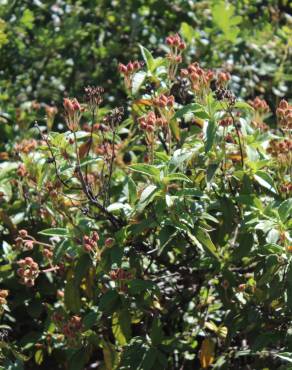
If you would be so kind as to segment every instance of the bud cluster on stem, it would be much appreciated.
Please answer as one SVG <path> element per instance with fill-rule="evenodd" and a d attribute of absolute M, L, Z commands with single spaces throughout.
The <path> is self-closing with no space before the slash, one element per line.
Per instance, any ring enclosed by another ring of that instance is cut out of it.
<path fill-rule="evenodd" d="M 27 257 L 24 259 L 20 259 L 17 263 L 19 266 L 17 273 L 20 277 L 21 278 L 20 280 L 21 284 L 31 287 L 35 285 L 35 280 L 38 276 L 40 272 L 38 263 L 36 263 L 31 257 Z"/>
<path fill-rule="evenodd" d="M 166 56 L 169 61 L 168 75 L 170 80 L 174 80 L 177 70 L 177 65 L 181 63 L 182 61 L 182 52 L 185 50 L 186 46 L 185 42 L 184 42 L 178 34 L 174 34 L 176 35 L 171 35 L 166 38 L 166 44 L 169 46 L 170 50 L 168 54 Z"/>
<path fill-rule="evenodd" d="M 279 124 L 280 127 L 284 130 L 292 130 L 292 105 L 288 105 L 290 104 L 285 100 L 281 100 L 277 109 L 276 112 Z"/>
<path fill-rule="evenodd" d="M 119 63 L 118 68 L 119 72 L 124 76 L 125 85 L 126 89 L 130 90 L 132 86 L 132 82 L 133 76 L 142 66 L 142 63 L 138 61 L 131 62 L 131 60 L 129 63 L 125 65 L 126 64 Z"/>
<path fill-rule="evenodd" d="M 1 306 L 5 305 L 7 304 L 7 300 L 6 299 L 9 293 L 8 290 L 5 290 L 1 289 L 0 292 L 0 313 L 1 311 Z"/>
<path fill-rule="evenodd" d="M 191 89 L 196 95 L 201 103 L 205 103 L 204 102 L 205 97 L 210 93 L 210 86 L 211 82 L 214 78 L 214 72 L 210 70 L 206 70 L 200 67 L 199 63 L 196 62 L 191 64 L 187 68 L 180 70 L 180 74 L 182 78 L 186 78 L 190 81 Z"/>
<path fill-rule="evenodd" d="M 96 250 L 97 248 L 97 243 L 99 239 L 99 236 L 97 232 L 95 231 L 93 232 L 92 232 L 90 236 L 85 235 L 83 238 L 83 248 L 85 252 L 91 252 Z"/>
<path fill-rule="evenodd" d="M 71 99 L 67 98 L 64 98 L 63 103 L 63 104 L 65 111 L 65 118 L 67 126 L 68 127 L 70 131 L 77 131 L 79 127 L 80 117 L 81 119 L 81 113 L 83 109 L 80 104 L 76 98 Z"/>

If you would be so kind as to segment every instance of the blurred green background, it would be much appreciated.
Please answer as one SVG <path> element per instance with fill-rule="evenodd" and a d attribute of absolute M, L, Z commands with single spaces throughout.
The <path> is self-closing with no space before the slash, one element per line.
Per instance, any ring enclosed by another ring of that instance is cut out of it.
<path fill-rule="evenodd" d="M 6 143 L 15 132 L 15 125 L 26 128 L 33 124 L 35 119 L 42 120 L 45 115 L 45 104 L 61 106 L 63 96 L 82 96 L 84 86 L 90 84 L 103 86 L 106 92 L 106 103 L 112 105 L 122 105 L 125 99 L 117 69 L 118 62 L 140 59 L 139 43 L 158 54 L 164 52 L 164 39 L 170 33 L 179 32 L 188 44 L 187 61 L 198 61 L 204 66 L 228 69 L 233 74 L 232 88 L 236 94 L 247 98 L 258 95 L 263 96 L 273 109 L 281 97 L 289 98 L 289 85 L 292 79 L 291 55 L 292 29 L 291 3 L 287 0 L 250 0 L 232 1 L 216 0 L 198 1 L 176 0 L 81 0 L 77 1 L 63 0 L 0 0 L 0 48 L 1 52 L 0 65 L 0 134 Z"/>

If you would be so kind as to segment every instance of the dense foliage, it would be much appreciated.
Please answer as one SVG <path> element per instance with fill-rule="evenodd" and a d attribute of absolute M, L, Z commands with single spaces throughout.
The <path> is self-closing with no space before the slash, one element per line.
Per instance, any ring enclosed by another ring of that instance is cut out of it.
<path fill-rule="evenodd" d="M 0 369 L 131 369 L 135 370 L 212 368 L 217 369 L 291 369 L 292 355 L 291 313 L 292 309 L 292 149 L 292 106 L 289 102 L 291 31 L 288 4 L 269 1 L 263 11 L 258 12 L 259 1 L 246 1 L 227 4 L 222 1 L 125 1 L 82 1 L 35 1 L 31 7 L 17 0 L 0 6 L 0 43 L 4 52 L 0 62 L 3 75 L 1 82 L 0 202 L 1 238 L 0 272 Z M 180 33 L 163 38 L 163 34 L 180 26 Z M 98 80 L 101 86 L 90 86 Z M 150 51 L 157 43 L 157 52 Z"/>

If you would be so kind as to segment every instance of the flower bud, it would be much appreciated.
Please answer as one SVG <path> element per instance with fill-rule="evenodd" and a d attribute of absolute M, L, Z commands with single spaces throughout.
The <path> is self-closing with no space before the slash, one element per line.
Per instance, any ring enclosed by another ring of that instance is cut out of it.
<path fill-rule="evenodd" d="M 92 240 L 96 242 L 99 240 L 99 236 L 97 232 L 95 230 L 92 234 Z"/>
<path fill-rule="evenodd" d="M 7 297 L 9 292 L 7 291 L 9 290 L 0 290 L 0 297 L 2 298 L 6 298 Z"/>
<path fill-rule="evenodd" d="M 107 247 L 111 247 L 114 243 L 114 239 L 109 237 L 109 239 L 108 237 L 105 241 L 105 246 Z"/>
<path fill-rule="evenodd" d="M 71 113 L 74 111 L 74 107 L 71 100 L 67 98 L 64 98 L 63 100 L 63 104 L 64 108 L 67 112 L 68 113 L 70 114 Z"/>
<path fill-rule="evenodd" d="M 89 244 L 84 244 L 84 246 L 83 247 L 85 252 L 91 252 L 92 250 L 92 246 Z"/>
<path fill-rule="evenodd" d="M 30 257 L 26 257 L 25 259 L 25 263 L 29 265 L 33 265 L 31 264 L 34 263 L 33 259 Z"/>
<path fill-rule="evenodd" d="M 127 72 L 131 72 L 130 73 L 134 71 L 134 66 L 132 62 L 129 62 L 127 65 Z"/>
<path fill-rule="evenodd" d="M 168 36 L 166 39 L 166 41 L 167 45 L 172 46 L 174 43 L 173 37 L 172 36 Z"/>
<path fill-rule="evenodd" d="M 20 237 L 25 238 L 29 235 L 28 234 L 27 230 L 23 229 L 22 228 L 19 232 Z"/>
<path fill-rule="evenodd" d="M 287 101 L 283 99 L 282 99 L 279 104 L 279 108 L 283 109 L 285 109 L 283 110 L 288 109 L 289 105 Z"/>
<path fill-rule="evenodd" d="M 121 63 L 119 63 L 118 69 L 120 73 L 125 74 L 127 73 L 127 66 Z"/>

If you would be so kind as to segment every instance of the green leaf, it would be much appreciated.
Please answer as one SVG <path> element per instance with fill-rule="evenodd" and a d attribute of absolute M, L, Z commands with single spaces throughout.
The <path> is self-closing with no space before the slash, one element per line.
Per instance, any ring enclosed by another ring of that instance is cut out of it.
<path fill-rule="evenodd" d="M 42 235 L 51 236 L 68 237 L 70 236 L 70 234 L 67 229 L 63 228 L 52 228 L 50 229 L 46 229 L 39 232 L 38 233 Z"/>
<path fill-rule="evenodd" d="M 287 270 L 286 276 L 287 286 L 286 292 L 287 290 L 287 305 L 288 309 L 292 312 L 292 262 L 291 259 Z"/>
<path fill-rule="evenodd" d="M 118 354 L 115 349 L 115 346 L 111 343 L 107 341 L 103 340 L 102 343 L 103 352 L 105 367 L 106 370 L 113 370 L 117 369 L 118 360 L 119 358 Z"/>
<path fill-rule="evenodd" d="M 237 27 L 241 22 L 242 18 L 239 16 L 234 16 L 235 7 L 232 5 L 223 1 L 218 1 L 213 5 L 212 10 L 213 21 L 217 26 L 223 33 L 226 40 L 233 42 L 235 42 L 238 35 L 240 31 L 239 27 Z"/>
<path fill-rule="evenodd" d="M 131 294 L 138 294 L 146 290 L 150 289 L 154 289 L 155 286 L 153 282 L 145 280 L 138 279 L 134 279 L 130 281 L 128 285 L 129 286 L 129 290 Z"/>
<path fill-rule="evenodd" d="M 20 20 L 20 24 L 21 24 L 25 27 L 31 30 L 33 28 L 34 22 L 34 13 L 30 10 L 29 9 L 25 9 L 22 16 Z"/>
<path fill-rule="evenodd" d="M 128 167 L 135 172 L 143 173 L 142 174 L 159 179 L 160 175 L 160 170 L 156 167 L 152 165 L 146 164 L 134 164 Z"/>
<path fill-rule="evenodd" d="M 68 366 L 70 369 L 71 370 L 83 370 L 87 359 L 86 352 L 83 347 L 81 350 L 75 350 L 69 360 Z"/>
<path fill-rule="evenodd" d="M 180 130 L 179 125 L 176 119 L 171 119 L 170 124 L 171 131 L 177 141 L 181 140 L 180 139 Z"/>
<path fill-rule="evenodd" d="M 146 48 L 139 44 L 139 45 L 141 52 L 143 58 L 146 64 L 149 71 L 152 72 L 154 65 L 155 64 L 154 59 L 150 51 Z"/>
<path fill-rule="evenodd" d="M 143 211 L 146 206 L 151 203 L 157 194 L 159 190 L 157 186 L 153 185 L 149 185 L 142 191 L 140 199 L 137 205 L 137 211 L 139 212 Z"/>
<path fill-rule="evenodd" d="M 112 328 L 113 334 L 115 338 L 121 346 L 122 346 L 126 345 L 131 338 L 131 318 L 129 313 L 127 309 L 124 309 L 114 313 L 112 317 Z"/>
<path fill-rule="evenodd" d="M 132 205 L 135 203 L 138 197 L 137 192 L 137 188 L 136 184 L 132 178 L 130 177 L 127 178 L 126 191 L 124 192 L 126 192 L 129 204 Z"/>
<path fill-rule="evenodd" d="M 254 111 L 254 108 L 246 102 L 244 101 L 237 101 L 234 106 L 236 108 L 241 109 Z"/>
<path fill-rule="evenodd" d="M 267 189 L 272 192 L 276 194 L 277 194 L 277 192 L 274 186 L 274 183 L 272 177 L 266 172 L 259 170 L 261 171 L 257 171 L 254 175 L 254 178 L 259 184 Z"/>
<path fill-rule="evenodd" d="M 69 240 L 63 240 L 61 243 L 56 246 L 53 252 L 54 252 L 53 262 L 55 263 L 59 262 L 62 257 L 70 247 L 71 245 Z"/>
<path fill-rule="evenodd" d="M 92 261 L 89 255 L 90 254 L 85 253 L 84 254 L 80 256 L 77 262 L 74 272 L 74 281 L 76 285 L 79 285 L 84 277 L 86 276 L 88 270 L 92 264 Z"/>
<path fill-rule="evenodd" d="M 43 351 L 40 349 L 36 351 L 35 354 L 34 359 L 35 357 L 35 362 L 37 365 L 41 365 L 43 361 L 44 357 L 43 355 Z"/>
<path fill-rule="evenodd" d="M 138 93 L 140 89 L 144 82 L 147 75 L 145 71 L 140 71 L 136 73 L 135 74 L 132 80 L 132 94 L 135 95 Z"/>
<path fill-rule="evenodd" d="M 278 212 L 282 222 L 285 223 L 287 220 L 292 218 L 292 198 L 286 200 L 281 203 L 278 209 Z"/>
<path fill-rule="evenodd" d="M 201 228 L 196 228 L 195 231 L 195 235 L 194 235 L 189 232 L 188 235 L 189 237 L 194 243 L 196 245 L 202 250 L 203 249 L 206 251 L 218 260 L 220 260 L 220 258 L 217 252 L 216 248 L 207 232 Z"/>
<path fill-rule="evenodd" d="M 119 308 L 120 303 L 120 299 L 119 295 L 116 290 L 112 289 L 108 291 L 101 297 L 99 304 L 99 309 L 102 311 L 107 313 L 115 311 Z"/>
<path fill-rule="evenodd" d="M 166 183 L 170 182 L 171 181 L 177 181 L 175 180 L 187 182 L 192 182 L 187 176 L 181 173 L 172 173 L 174 174 L 170 174 L 162 179 Z"/>
<path fill-rule="evenodd" d="M 98 323 L 102 316 L 100 312 L 97 312 L 94 311 L 90 312 L 86 315 L 84 317 L 82 321 L 83 328 L 86 330 L 90 329 L 91 328 L 96 324 Z"/>
<path fill-rule="evenodd" d="M 145 352 L 141 366 L 138 370 L 154 370 L 157 366 L 157 360 L 158 350 L 155 348 L 151 347 Z"/>
<path fill-rule="evenodd" d="M 182 21 L 180 29 L 180 33 L 184 39 L 186 41 L 189 43 L 193 42 L 195 38 L 198 34 L 198 32 L 192 27 L 187 23 Z"/>
<path fill-rule="evenodd" d="M 191 104 L 189 104 L 178 110 L 175 114 L 173 118 L 176 119 L 181 118 L 186 114 L 192 112 L 196 112 L 194 113 L 200 112 L 201 114 L 200 118 L 208 119 L 209 117 L 208 113 L 206 112 L 204 107 L 202 105 L 195 103 Z"/>
<path fill-rule="evenodd" d="M 159 318 L 154 318 L 151 329 L 150 336 L 152 344 L 152 345 L 156 346 L 160 344 L 161 344 L 162 341 L 164 336 L 162 328 L 161 321 L 160 322 Z"/>
<path fill-rule="evenodd" d="M 186 188 L 181 190 L 180 190 L 175 194 L 176 196 L 193 197 L 198 197 L 200 198 L 205 194 L 200 190 L 192 188 Z"/>
<path fill-rule="evenodd" d="M 209 120 L 206 132 L 205 152 L 207 153 L 212 149 L 214 142 L 217 129 L 217 126 L 215 120 Z"/>
<path fill-rule="evenodd" d="M 280 358 L 281 359 L 290 363 L 292 363 L 292 353 L 288 352 L 282 352 L 280 353 L 276 353 L 275 356 Z"/>
<path fill-rule="evenodd" d="M 67 309 L 75 313 L 79 313 L 81 306 L 80 293 L 79 286 L 76 285 L 73 279 L 69 279 L 65 285 L 64 298 L 65 305 Z"/>

